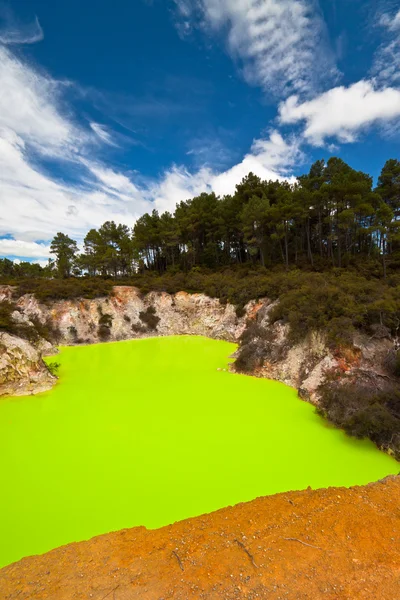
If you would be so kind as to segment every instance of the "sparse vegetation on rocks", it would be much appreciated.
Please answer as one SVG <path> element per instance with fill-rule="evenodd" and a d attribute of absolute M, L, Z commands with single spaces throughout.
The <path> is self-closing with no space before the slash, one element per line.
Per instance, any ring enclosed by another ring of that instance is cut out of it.
<path fill-rule="evenodd" d="M 101 310 L 98 306 L 99 317 L 98 326 L 98 335 L 101 341 L 106 341 L 110 338 L 113 319 L 112 315 L 104 313 L 103 314 Z"/>
<path fill-rule="evenodd" d="M 156 310 L 154 306 L 149 306 L 146 310 L 139 313 L 139 319 L 146 325 L 148 329 L 153 330 L 153 331 L 157 329 L 157 326 L 160 320 L 156 313 Z"/>

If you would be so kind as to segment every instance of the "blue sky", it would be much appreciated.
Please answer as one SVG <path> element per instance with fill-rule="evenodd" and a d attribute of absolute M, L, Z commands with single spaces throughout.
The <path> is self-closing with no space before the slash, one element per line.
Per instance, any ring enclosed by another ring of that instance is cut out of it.
<path fill-rule="evenodd" d="M 0 256 L 45 261 L 49 255 L 49 240 L 60 230 L 81 242 L 88 229 L 111 219 L 132 226 L 137 217 L 153 208 L 173 211 L 176 203 L 208 189 L 222 195 L 233 192 L 236 184 L 251 170 L 264 178 L 292 178 L 306 171 L 314 160 L 337 154 L 354 167 L 377 177 L 386 159 L 400 156 L 400 4 L 389 0 L 112 0 L 69 0 L 68 4 L 46 0 L 0 1 Z"/>

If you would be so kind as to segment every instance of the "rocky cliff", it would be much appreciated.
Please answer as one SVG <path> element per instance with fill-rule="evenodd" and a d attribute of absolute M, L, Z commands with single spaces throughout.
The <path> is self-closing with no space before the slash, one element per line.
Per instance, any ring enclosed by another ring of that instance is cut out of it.
<path fill-rule="evenodd" d="M 56 379 L 48 370 L 41 357 L 47 346 L 42 343 L 36 347 L 28 341 L 16 336 L 5 333 L 0 333 L 0 396 L 7 395 L 12 395 L 14 396 L 31 394 L 49 390 L 54 384 Z"/>
<path fill-rule="evenodd" d="M 0 286 L 0 301 L 12 307 L 11 316 L 16 335 L 2 334 L 0 341 L 0 395 L 9 395 L 40 392 L 50 388 L 55 381 L 46 368 L 41 356 L 52 352 L 52 346 L 48 340 L 55 344 L 66 345 L 84 344 L 131 339 L 155 335 L 160 336 L 186 334 L 199 335 L 232 341 L 238 341 L 246 327 L 246 314 L 240 318 L 236 317 L 235 307 L 229 304 L 223 305 L 217 300 L 201 294 L 188 294 L 183 292 L 172 295 L 165 293 L 153 292 L 144 296 L 134 287 L 116 286 L 109 298 L 62 300 L 45 304 L 39 302 L 31 293 L 15 299 L 15 291 L 9 286 Z M 25 340 L 17 333 L 22 329 Z M 250 303 L 247 310 L 251 310 L 254 303 Z"/>
<path fill-rule="evenodd" d="M 237 341 L 245 328 L 246 318 L 237 318 L 234 306 L 220 304 L 219 300 L 210 298 L 202 294 L 189 294 L 182 292 L 172 295 L 160 292 L 152 292 L 144 296 L 135 287 L 115 286 L 111 297 L 88 300 L 65 300 L 54 302 L 48 305 L 39 303 L 33 295 L 26 295 L 18 299 L 16 306 L 29 319 L 37 319 L 43 324 L 47 324 L 57 332 L 60 344 L 93 343 L 101 341 L 116 341 L 154 335 L 162 336 L 183 334 L 202 335 L 217 339 Z"/>
<path fill-rule="evenodd" d="M 0 349 L 0 394 L 29 393 L 49 388 L 55 380 L 49 374 L 39 355 L 51 352 L 51 345 L 42 338 L 51 338 L 52 342 L 65 345 L 96 343 L 102 341 L 116 341 L 156 335 L 160 336 L 186 334 L 200 335 L 241 343 L 236 369 L 250 374 L 279 380 L 299 390 L 302 397 L 317 404 L 320 386 L 328 379 L 338 377 L 343 381 L 364 381 L 369 388 L 384 389 L 392 378 L 387 368 L 388 359 L 396 346 L 396 341 L 385 335 L 368 336 L 360 334 L 355 338 L 352 350 L 332 349 L 323 335 L 311 331 L 301 342 L 293 343 L 290 339 L 288 326 L 280 322 L 270 324 L 269 315 L 274 306 L 268 299 L 247 303 L 242 316 L 238 317 L 234 306 L 200 294 L 152 292 L 143 296 L 136 287 L 116 286 L 110 296 L 106 298 L 62 300 L 41 304 L 31 293 L 14 299 L 14 290 L 8 286 L 0 286 L 0 302 L 14 303 L 13 320 L 38 331 L 40 338 L 33 343 L 3 334 Z"/>
<path fill-rule="evenodd" d="M 397 339 L 393 339 L 387 331 L 382 329 L 370 336 L 360 332 L 354 336 L 352 348 L 332 346 L 326 336 L 319 332 L 308 332 L 301 341 L 293 342 L 290 336 L 289 326 L 279 321 L 271 325 L 269 316 L 275 305 L 266 299 L 247 308 L 248 317 L 246 330 L 242 336 L 240 349 L 237 353 L 236 369 L 250 374 L 277 380 L 297 389 L 303 398 L 318 404 L 319 390 L 326 381 L 340 380 L 344 382 L 357 381 L 378 391 L 390 387 L 390 382 L 398 386 L 398 381 L 392 374 L 391 362 L 398 349 L 399 343 Z"/>

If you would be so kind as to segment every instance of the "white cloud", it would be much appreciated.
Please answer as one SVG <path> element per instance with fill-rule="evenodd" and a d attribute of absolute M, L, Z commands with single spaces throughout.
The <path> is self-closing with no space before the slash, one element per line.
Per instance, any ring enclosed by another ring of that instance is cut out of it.
<path fill-rule="evenodd" d="M 28 258 L 42 259 L 51 257 L 49 245 L 12 239 L 0 239 L 0 255 L 18 256 Z"/>
<path fill-rule="evenodd" d="M 251 152 L 247 154 L 241 162 L 225 172 L 215 176 L 212 182 L 212 188 L 218 195 L 233 193 L 236 185 L 251 171 L 263 179 L 268 180 L 285 179 L 294 180 L 294 177 L 290 177 L 289 170 L 296 162 L 301 162 L 303 157 L 299 147 L 299 140 L 294 138 L 287 142 L 283 138 L 277 131 L 273 131 L 268 139 L 263 139 L 255 140 L 251 149 Z"/>
<path fill-rule="evenodd" d="M 214 176 L 213 172 L 207 167 L 201 169 L 193 174 L 184 167 L 175 166 L 165 172 L 163 177 L 159 181 L 149 182 L 147 193 L 147 197 L 152 203 L 152 207 L 162 212 L 168 211 L 173 212 L 177 203 L 191 198 L 205 192 L 211 192 L 212 188 L 211 183 Z"/>
<path fill-rule="evenodd" d="M 103 185 L 103 191 L 108 194 L 118 194 L 119 202 L 125 202 L 127 207 L 135 206 L 137 212 L 141 214 L 154 208 L 161 212 L 168 211 L 173 212 L 177 203 L 191 198 L 204 192 L 214 191 L 217 195 L 232 194 L 235 190 L 235 186 L 251 171 L 263 179 L 284 179 L 295 180 L 290 175 L 289 168 L 302 159 L 299 142 L 294 138 L 286 142 L 278 132 L 273 131 L 268 138 L 255 140 L 250 151 L 241 162 L 226 171 L 218 172 L 206 165 L 193 172 L 184 167 L 176 165 L 169 169 L 157 180 L 149 180 L 140 186 L 136 184 L 127 176 L 96 164 L 88 163 L 88 167 Z M 132 213 L 132 223 L 136 218 Z"/>
<path fill-rule="evenodd" d="M 348 87 L 336 87 L 310 101 L 300 103 L 297 96 L 292 96 L 280 105 L 279 114 L 280 122 L 284 124 L 291 124 L 303 121 L 306 122 L 304 133 L 305 138 L 311 143 L 317 146 L 322 146 L 326 138 L 335 137 L 342 142 L 353 142 L 357 137 L 359 131 L 375 123 L 382 123 L 400 116 L 400 90 L 392 88 L 376 89 L 371 81 L 363 80 Z"/>
<path fill-rule="evenodd" d="M 236 186 L 250 171 L 264 179 L 280 180 L 285 179 L 294 180 L 289 171 L 290 167 L 303 158 L 299 148 L 298 141 L 294 138 L 287 143 L 278 132 L 272 131 L 268 139 L 259 139 L 254 141 L 251 150 L 240 163 L 225 171 L 220 173 L 214 171 L 208 167 L 204 167 L 193 173 L 182 167 L 176 167 L 166 172 L 161 180 L 149 186 L 147 196 L 148 200 L 154 203 L 154 207 L 161 211 L 173 211 L 177 202 L 188 199 L 201 193 L 214 191 L 218 195 L 233 194 Z"/>
<path fill-rule="evenodd" d="M 233 57 L 241 59 L 244 65 L 244 75 L 249 82 L 262 85 L 268 92 L 287 95 L 294 92 L 308 92 L 316 86 L 316 79 L 335 72 L 325 39 L 325 26 L 313 0 L 175 0 L 181 19 L 184 24 L 183 31 L 187 32 L 190 25 L 195 22 L 199 8 L 206 30 L 227 31 L 228 50 Z"/>

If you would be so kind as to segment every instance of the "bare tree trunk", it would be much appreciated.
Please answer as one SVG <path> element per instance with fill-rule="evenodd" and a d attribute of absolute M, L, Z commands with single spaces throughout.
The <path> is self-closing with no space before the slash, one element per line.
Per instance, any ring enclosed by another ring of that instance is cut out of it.
<path fill-rule="evenodd" d="M 285 223 L 285 257 L 286 269 L 288 269 L 289 263 L 288 244 L 288 238 L 287 223 Z"/>
<path fill-rule="evenodd" d="M 323 256 L 322 237 L 322 225 L 321 212 L 319 209 L 319 237 L 320 253 L 321 259 Z"/>
<path fill-rule="evenodd" d="M 259 248 L 260 250 L 261 263 L 264 268 L 265 266 L 265 259 L 264 252 L 262 247 L 262 243 Z"/>
<path fill-rule="evenodd" d="M 387 277 L 386 255 L 386 241 L 384 237 L 383 240 L 383 250 L 382 257 L 383 267 L 383 271 L 384 279 L 388 278 Z"/>
<path fill-rule="evenodd" d="M 313 258 L 311 247 L 310 232 L 310 225 L 309 220 L 308 218 L 306 229 L 307 239 L 308 257 L 312 266 L 313 267 L 314 267 L 314 263 Z"/>

